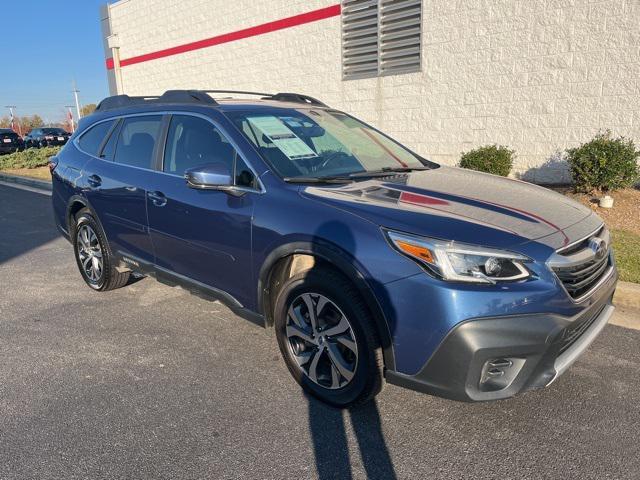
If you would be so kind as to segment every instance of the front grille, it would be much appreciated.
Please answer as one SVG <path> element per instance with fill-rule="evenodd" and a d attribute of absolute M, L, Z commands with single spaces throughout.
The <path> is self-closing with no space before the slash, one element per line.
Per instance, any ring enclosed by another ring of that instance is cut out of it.
<path fill-rule="evenodd" d="M 568 267 L 555 267 L 554 271 L 563 284 L 570 296 L 574 298 L 578 298 L 591 289 L 602 276 L 610 265 L 609 255 L 608 254 L 599 260 L 595 259 L 576 266 Z"/>
<path fill-rule="evenodd" d="M 554 272 L 570 296 L 575 299 L 582 297 L 592 289 L 609 269 L 611 265 L 609 241 L 609 232 L 604 227 L 587 238 L 567 249 L 561 250 L 557 253 L 551 266 Z M 590 243 L 594 239 L 606 239 L 606 252 L 600 258 L 591 250 Z"/>

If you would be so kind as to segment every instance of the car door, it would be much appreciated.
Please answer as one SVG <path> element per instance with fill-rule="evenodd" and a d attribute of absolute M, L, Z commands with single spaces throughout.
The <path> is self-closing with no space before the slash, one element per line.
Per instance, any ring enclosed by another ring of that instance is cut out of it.
<path fill-rule="evenodd" d="M 207 118 L 188 114 L 174 114 L 170 118 L 160 171 L 155 175 L 153 191 L 148 192 L 147 204 L 150 233 L 155 252 L 155 262 L 158 267 L 227 293 L 244 305 L 249 299 L 251 280 L 251 228 L 254 205 L 260 195 L 257 178 L 222 131 Z M 216 190 L 202 190 L 190 188 L 184 178 L 184 170 L 213 163 L 226 164 L 230 172 L 235 171 L 238 187 L 243 189 L 240 196 Z"/>
<path fill-rule="evenodd" d="M 154 174 L 152 169 L 163 117 L 157 114 L 125 117 L 113 128 L 107 141 L 100 151 L 99 156 L 91 159 L 84 169 L 88 185 L 87 198 L 99 217 L 112 250 L 115 254 L 135 263 L 141 262 L 153 264 L 153 251 L 147 225 L 146 206 L 146 197 L 147 185 L 153 180 Z M 78 142 L 82 148 L 82 136 Z"/>

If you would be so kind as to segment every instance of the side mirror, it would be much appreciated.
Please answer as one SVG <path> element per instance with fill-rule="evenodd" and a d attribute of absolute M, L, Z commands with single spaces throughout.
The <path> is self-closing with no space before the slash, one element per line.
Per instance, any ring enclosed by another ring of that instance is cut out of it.
<path fill-rule="evenodd" d="M 223 190 L 231 193 L 235 192 L 232 177 L 228 167 L 222 163 L 215 163 L 189 169 L 185 171 L 185 178 L 189 187 L 196 189 Z"/>

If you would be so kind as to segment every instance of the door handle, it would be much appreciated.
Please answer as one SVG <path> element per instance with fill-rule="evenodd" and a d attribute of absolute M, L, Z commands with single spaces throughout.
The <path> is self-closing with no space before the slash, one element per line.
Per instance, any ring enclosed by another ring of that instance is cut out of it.
<path fill-rule="evenodd" d="M 149 197 L 155 206 L 163 207 L 162 206 L 166 205 L 167 201 L 167 199 L 163 193 L 161 192 L 156 191 L 147 192 L 148 199 Z"/>
<path fill-rule="evenodd" d="M 88 183 L 91 187 L 96 188 L 100 186 L 102 182 L 101 178 L 97 175 L 96 176 L 95 174 L 88 177 L 87 180 Z"/>

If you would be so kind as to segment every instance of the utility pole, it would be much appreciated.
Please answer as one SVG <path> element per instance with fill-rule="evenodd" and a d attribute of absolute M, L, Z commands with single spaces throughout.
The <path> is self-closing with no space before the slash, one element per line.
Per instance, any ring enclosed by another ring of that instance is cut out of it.
<path fill-rule="evenodd" d="M 78 95 L 79 91 L 76 86 L 75 79 L 72 83 L 74 96 L 75 98 L 75 103 L 77 115 L 77 118 L 80 119 L 81 117 L 81 113 L 79 99 Z"/>
<path fill-rule="evenodd" d="M 14 113 L 14 109 L 18 108 L 14 105 L 8 105 L 4 108 L 8 108 L 10 112 L 11 123 L 11 127 L 13 130 L 15 120 Z M 19 120 L 17 123 L 18 131 L 18 135 L 22 136 L 21 126 Z"/>

